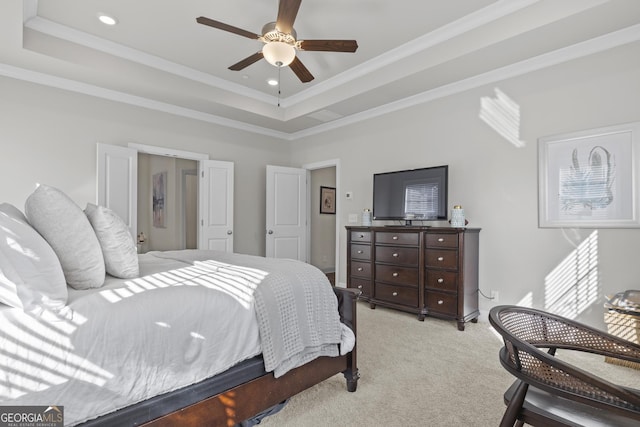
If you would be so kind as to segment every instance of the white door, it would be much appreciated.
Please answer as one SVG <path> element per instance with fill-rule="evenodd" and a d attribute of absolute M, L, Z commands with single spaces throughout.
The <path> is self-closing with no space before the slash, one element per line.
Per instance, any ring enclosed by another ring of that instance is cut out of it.
<path fill-rule="evenodd" d="M 135 238 L 137 231 L 137 150 L 125 147 L 97 143 L 97 204 L 109 208 L 119 215 L 129 227 L 131 234 Z"/>
<path fill-rule="evenodd" d="M 287 258 L 300 260 L 306 262 L 307 258 L 306 241 L 307 173 L 306 169 L 301 169 L 268 165 L 266 181 L 266 256 L 276 258 Z"/>
<path fill-rule="evenodd" d="M 233 252 L 233 202 L 234 180 L 234 166 L 232 162 L 208 160 L 200 160 L 199 165 L 200 184 L 199 189 L 199 225 L 198 248 Z"/>

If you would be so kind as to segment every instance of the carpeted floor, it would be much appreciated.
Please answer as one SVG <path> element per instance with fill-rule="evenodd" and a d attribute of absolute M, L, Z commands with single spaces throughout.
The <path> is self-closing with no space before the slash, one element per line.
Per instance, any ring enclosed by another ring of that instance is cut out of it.
<path fill-rule="evenodd" d="M 429 318 L 420 323 L 414 315 L 378 307 L 373 311 L 364 303 L 358 303 L 358 366 L 361 376 L 356 393 L 347 393 L 345 379 L 339 374 L 292 398 L 280 412 L 264 419 L 260 425 L 268 427 L 366 426 L 477 426 L 498 426 L 505 408 L 501 395 L 515 379 L 500 366 L 497 353 L 503 343 L 487 322 L 468 323 L 464 332 L 458 331 L 455 322 Z M 599 369 L 632 382 L 640 385 L 640 371 L 604 363 L 602 358 L 588 361 Z"/>

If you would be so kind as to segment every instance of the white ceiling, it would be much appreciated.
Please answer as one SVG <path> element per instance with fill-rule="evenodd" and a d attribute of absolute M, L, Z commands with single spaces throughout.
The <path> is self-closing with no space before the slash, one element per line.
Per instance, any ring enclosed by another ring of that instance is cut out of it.
<path fill-rule="evenodd" d="M 299 39 L 356 39 L 359 47 L 356 53 L 298 52 L 298 57 L 315 77 L 311 83 L 301 83 L 289 68 L 280 69 L 280 90 L 266 84 L 268 78 L 278 78 L 279 70 L 262 60 L 238 72 L 226 68 L 261 49 L 261 42 L 195 23 L 200 15 L 259 34 L 263 25 L 276 19 L 279 0 L 3 0 L 0 6 L 0 75 L 26 80 L 289 140 L 293 140 L 455 93 L 640 40 L 640 0 L 400 0 L 303 0 L 294 25 Z M 96 19 L 100 11 L 118 18 L 117 26 L 107 27 Z"/>

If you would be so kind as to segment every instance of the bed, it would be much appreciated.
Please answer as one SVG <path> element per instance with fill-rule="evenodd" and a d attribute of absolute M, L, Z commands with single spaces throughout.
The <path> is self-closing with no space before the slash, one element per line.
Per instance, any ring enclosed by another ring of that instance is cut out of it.
<path fill-rule="evenodd" d="M 152 252 L 138 255 L 105 244 L 100 235 L 101 226 L 92 220 L 91 213 L 97 209 L 111 219 L 101 231 L 124 230 L 111 211 L 90 205 L 83 212 L 101 248 L 102 270 L 86 259 L 89 248 L 81 247 L 89 234 L 72 231 L 83 227 L 67 223 L 70 215 L 85 226 L 66 198 L 60 215 L 51 208 L 60 204 L 61 192 L 47 187 L 40 209 L 28 199 L 24 215 L 9 204 L 0 205 L 0 239 L 6 244 L 0 245 L 0 380 L 0 406 L 40 405 L 64 407 L 64 425 L 102 426 L 131 425 L 168 426 L 215 426 L 252 425 L 281 406 L 289 397 L 340 372 L 346 377 L 347 391 L 356 391 L 358 376 L 356 360 L 356 291 L 332 287 L 323 272 L 302 262 L 204 250 Z M 125 263 L 120 259 L 120 277 L 113 276 L 113 257 L 128 252 Z M 39 209 L 46 210 L 45 225 L 39 224 Z M 102 276 L 100 284 L 87 279 Z M 61 230 L 45 230 L 52 225 Z M 74 271 L 72 263 L 84 271 Z"/>

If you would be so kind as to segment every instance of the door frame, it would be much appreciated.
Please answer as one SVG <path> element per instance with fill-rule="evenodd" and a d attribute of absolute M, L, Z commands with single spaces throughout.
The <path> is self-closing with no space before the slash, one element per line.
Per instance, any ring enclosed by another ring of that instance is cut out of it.
<path fill-rule="evenodd" d="M 186 210 L 187 202 L 186 204 L 187 192 L 187 176 L 192 176 L 196 177 L 196 187 L 199 185 L 198 180 L 198 169 L 181 169 L 181 179 L 180 183 L 182 188 L 181 206 L 183 222 L 181 229 L 181 241 L 184 248 L 186 248 L 187 244 L 187 231 Z M 196 198 L 197 201 L 196 206 L 196 230 L 198 230 L 198 219 L 199 213 L 198 209 L 199 205 L 199 195 L 198 188 L 196 188 Z M 196 248 L 197 246 L 197 232 L 196 234 Z"/>
<path fill-rule="evenodd" d="M 307 237 L 307 254 L 311 253 L 310 249 L 311 241 L 310 237 L 311 217 L 311 202 L 310 198 L 311 193 L 310 184 L 310 171 L 318 169 L 322 169 L 331 167 L 335 167 L 336 197 L 336 210 L 335 249 L 335 283 L 338 287 L 338 282 L 340 270 L 340 244 L 341 216 L 342 204 L 340 199 L 341 189 L 340 179 L 341 175 L 340 166 L 340 159 L 330 159 L 328 160 L 301 165 L 301 168 L 307 170 L 307 225 L 306 229 Z"/>
<path fill-rule="evenodd" d="M 137 143 L 129 142 L 127 145 L 128 148 L 136 150 L 139 155 L 140 153 L 161 156 L 191 160 L 197 161 L 199 166 L 200 161 L 209 160 L 209 155 L 207 154 L 187 151 Z M 181 226 L 180 234 L 181 232 L 180 240 L 184 245 L 185 238 L 184 231 Z M 198 205 L 200 205 L 201 201 L 198 194 Z M 198 227 L 198 237 L 200 233 L 200 227 Z M 182 181 L 180 185 L 184 185 Z"/>

